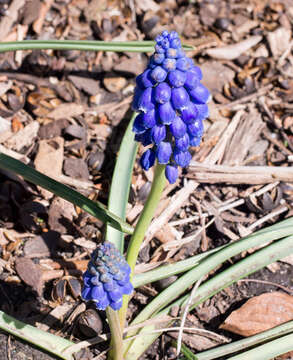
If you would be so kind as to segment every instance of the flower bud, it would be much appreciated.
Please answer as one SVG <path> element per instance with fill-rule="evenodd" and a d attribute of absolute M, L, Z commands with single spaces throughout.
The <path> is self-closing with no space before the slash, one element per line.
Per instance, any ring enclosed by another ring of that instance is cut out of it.
<path fill-rule="evenodd" d="M 155 87 L 154 91 L 154 95 L 156 102 L 160 103 L 158 104 L 163 104 L 169 101 L 171 97 L 171 89 L 169 85 L 165 82 L 162 82 Z"/>
<path fill-rule="evenodd" d="M 146 88 L 151 87 L 155 84 L 154 80 L 152 79 L 150 75 L 151 71 L 150 69 L 147 69 L 140 75 L 136 78 L 136 81 L 138 85 L 142 88 Z"/>
<path fill-rule="evenodd" d="M 190 140 L 190 145 L 193 146 L 199 146 L 201 141 L 201 136 L 197 137 L 191 137 L 189 134 Z"/>
<path fill-rule="evenodd" d="M 170 143 L 168 142 L 163 142 L 163 141 L 158 145 L 157 149 L 156 156 L 160 164 L 166 164 L 169 162 L 172 152 L 172 147 Z"/>
<path fill-rule="evenodd" d="M 171 86 L 176 87 L 181 87 L 185 84 L 186 80 L 187 73 L 186 75 L 186 73 L 179 70 L 175 70 L 170 72 L 169 71 L 168 77 L 168 81 Z"/>
<path fill-rule="evenodd" d="M 186 133 L 187 129 L 186 125 L 185 124 L 179 116 L 176 116 L 172 123 L 170 125 L 170 130 L 172 134 L 175 138 L 180 138 Z"/>
<path fill-rule="evenodd" d="M 163 125 L 155 125 L 151 130 L 151 135 L 152 139 L 155 144 L 158 144 L 165 139 L 166 135 L 166 127 Z"/>
<path fill-rule="evenodd" d="M 188 94 L 184 87 L 173 88 L 171 98 L 173 107 L 176 109 L 180 109 L 184 107 L 189 103 L 190 99 Z"/>
<path fill-rule="evenodd" d="M 167 58 L 163 61 L 162 65 L 165 70 L 170 71 L 175 70 L 176 68 L 176 60 L 174 59 Z"/>
<path fill-rule="evenodd" d="M 198 118 L 199 120 L 203 120 L 209 116 L 209 110 L 207 105 L 205 104 L 196 104 L 196 106 L 198 114 Z"/>
<path fill-rule="evenodd" d="M 156 53 L 155 55 L 154 53 L 153 59 L 154 63 L 159 64 L 157 65 L 161 64 L 163 64 L 161 63 L 165 60 L 165 56 L 164 53 Z"/>
<path fill-rule="evenodd" d="M 151 149 L 147 149 L 143 154 L 140 160 L 140 163 L 143 169 L 147 171 L 150 168 L 154 165 L 155 159 L 155 154 Z"/>
<path fill-rule="evenodd" d="M 145 112 L 149 111 L 147 110 L 152 110 L 154 107 L 153 92 L 153 88 L 149 87 L 142 92 L 142 93 L 138 102 L 138 110 Z"/>
<path fill-rule="evenodd" d="M 187 71 L 189 69 L 190 65 L 186 57 L 182 57 L 178 59 L 177 58 L 176 64 L 176 68 L 179 70 L 183 71 Z"/>
<path fill-rule="evenodd" d="M 151 128 L 156 124 L 156 120 L 155 113 L 156 113 L 155 109 L 153 109 L 145 113 L 142 113 L 142 118 L 141 122 L 142 126 L 146 129 Z"/>
<path fill-rule="evenodd" d="M 181 116 L 183 120 L 186 124 L 190 124 L 194 123 L 197 118 L 198 114 L 198 111 L 196 107 L 193 103 L 189 102 L 185 107 L 181 109 Z"/>
<path fill-rule="evenodd" d="M 131 282 L 130 284 L 129 276 L 130 268 L 126 261 L 112 243 L 106 242 L 102 244 L 99 244 L 96 250 L 91 254 L 91 260 L 88 265 L 88 270 L 83 274 L 84 286 L 82 292 L 83 299 L 88 301 L 91 300 L 95 302 L 97 309 L 104 310 L 109 306 L 114 310 L 118 310 L 122 305 L 122 299 L 123 295 L 130 294 L 133 289 Z M 119 283 L 112 274 L 111 271 L 112 266 L 117 267 L 121 278 L 129 280 L 125 281 L 125 285 Z M 97 276 L 92 274 L 94 268 Z M 102 264 L 95 268 L 96 263 Z"/>
<path fill-rule="evenodd" d="M 191 91 L 192 89 L 197 87 L 199 84 L 199 79 L 197 75 L 193 72 L 188 71 L 187 73 L 186 71 L 186 80 L 184 84 L 184 86 L 186 89 Z"/>
<path fill-rule="evenodd" d="M 143 113 L 137 115 L 133 124 L 133 128 L 132 129 L 135 134 L 140 134 L 144 133 L 146 129 L 144 125 L 143 124 Z"/>
<path fill-rule="evenodd" d="M 165 175 L 169 182 L 171 184 L 175 183 L 178 177 L 178 170 L 177 166 L 173 165 L 167 165 L 165 171 Z"/>
<path fill-rule="evenodd" d="M 174 152 L 174 160 L 177 165 L 183 167 L 187 167 L 189 164 L 191 160 L 191 155 L 188 151 L 182 152 L 184 151 L 179 151 L 175 149 Z"/>
<path fill-rule="evenodd" d="M 200 84 L 197 87 L 190 91 L 189 90 L 189 94 L 194 102 L 200 104 L 204 104 L 209 100 L 210 94 L 208 90 L 204 85 Z"/>
<path fill-rule="evenodd" d="M 162 67 L 158 65 L 151 71 L 151 75 L 150 75 L 152 79 L 156 82 L 162 82 L 166 79 L 167 75 L 167 71 Z"/>
<path fill-rule="evenodd" d="M 175 149 L 179 151 L 186 151 L 190 145 L 190 139 L 188 134 L 186 132 L 182 137 L 178 138 L 175 139 Z"/>
<path fill-rule="evenodd" d="M 188 133 L 193 137 L 195 137 L 202 136 L 203 130 L 203 124 L 201 120 L 197 120 L 193 123 L 188 125 L 187 128 Z"/>
<path fill-rule="evenodd" d="M 166 102 L 166 103 L 158 105 L 158 109 L 159 119 L 162 124 L 168 125 L 172 123 L 176 115 L 176 113 L 172 106 L 170 102 Z"/>

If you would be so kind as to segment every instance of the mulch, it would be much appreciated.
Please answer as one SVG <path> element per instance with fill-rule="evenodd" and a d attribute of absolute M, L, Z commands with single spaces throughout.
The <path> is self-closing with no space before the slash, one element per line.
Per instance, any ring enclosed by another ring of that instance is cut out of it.
<path fill-rule="evenodd" d="M 293 6 L 290 0 L 202 1 L 148 0 L 143 1 L 93 0 L 29 0 L 1 0 L 0 5 L 0 41 L 31 39 L 118 40 L 122 41 L 152 39 L 164 29 L 178 31 L 183 42 L 195 46 L 189 54 L 203 70 L 203 83 L 211 90 L 210 115 L 205 122 L 205 133 L 202 144 L 193 150 L 192 164 L 174 185 L 167 185 L 154 219 L 146 235 L 135 272 L 142 272 L 164 263 L 178 261 L 240 238 L 292 215 L 293 193 L 293 75 L 292 34 Z M 136 77 L 144 69 L 150 54 L 61 51 L 46 50 L 0 53 L 0 151 L 17 158 L 93 199 L 106 204 L 115 160 L 122 137 L 131 115 L 130 108 Z M 66 201 L 9 173 L 0 170 L 0 309 L 22 321 L 76 341 L 84 340 L 108 331 L 104 314 L 83 303 L 80 298 L 80 281 L 91 251 L 103 237 L 103 224 Z M 266 291 L 278 290 L 278 283 L 292 290 L 292 258 L 286 258 L 251 276 L 260 282 L 240 282 L 223 291 L 189 314 L 187 325 L 208 329 L 231 340 L 237 337 L 218 329 L 219 325 L 231 311 L 246 299 Z M 135 226 L 151 187 L 154 171 L 143 172 L 136 161 L 127 211 L 127 221 Z M 36 350 L 1 332 L 0 352 L 3 359 L 37 358 L 52 359 L 49 354 L 35 355 Z M 131 301 L 129 317 L 136 313 L 158 293 L 177 278 L 138 288 Z M 176 357 L 170 341 L 178 335 L 173 332 L 161 336 L 142 359 L 172 359 Z M 198 334 L 186 343 L 196 352 L 219 344 L 219 338 L 210 339 Z M 107 349 L 107 343 L 87 349 L 82 358 L 93 358 Z"/>

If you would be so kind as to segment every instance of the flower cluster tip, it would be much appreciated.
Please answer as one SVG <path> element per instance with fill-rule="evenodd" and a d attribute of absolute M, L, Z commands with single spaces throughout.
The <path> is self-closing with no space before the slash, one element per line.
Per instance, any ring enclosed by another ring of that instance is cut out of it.
<path fill-rule="evenodd" d="M 82 291 L 82 295 L 83 299 L 88 301 L 91 300 L 95 302 L 96 306 L 99 310 L 105 310 L 109 305 L 112 309 L 117 310 L 121 308 L 123 295 L 128 295 L 133 291 L 133 287 L 130 281 L 130 267 L 124 258 L 112 243 L 108 242 L 104 242 L 103 244 L 99 244 L 92 254 L 87 270 L 83 276 L 83 281 L 84 285 Z"/>
<path fill-rule="evenodd" d="M 154 165 L 156 158 L 159 164 L 166 164 L 165 175 L 170 183 L 174 183 L 178 176 L 178 167 L 187 167 L 191 161 L 190 146 L 199 146 L 203 133 L 203 121 L 208 115 L 207 103 L 210 97 L 208 89 L 201 83 L 202 73 L 199 67 L 195 65 L 192 59 L 186 56 L 181 46 L 181 42 L 177 32 L 164 31 L 156 37 L 155 53 L 153 54 L 145 71 L 136 78 L 136 85 L 132 107 L 138 114 L 134 121 L 133 130 L 135 134 L 135 140 L 148 147 L 141 157 L 140 162 L 143 169 L 147 170 Z"/>

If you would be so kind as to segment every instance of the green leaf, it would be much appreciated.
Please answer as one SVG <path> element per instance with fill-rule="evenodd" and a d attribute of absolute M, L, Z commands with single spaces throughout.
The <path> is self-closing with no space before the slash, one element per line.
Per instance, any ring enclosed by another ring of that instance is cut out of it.
<path fill-rule="evenodd" d="M 208 280 L 197 289 L 195 298 L 192 305 L 189 309 L 190 310 L 202 303 L 215 294 L 242 278 L 287 255 L 293 253 L 293 236 L 287 236 L 281 240 L 276 241 L 230 267 L 224 271 Z M 194 275 L 193 284 L 197 281 L 199 277 L 210 271 L 204 271 L 203 264 L 208 268 L 214 267 L 216 258 L 226 260 L 227 250 L 228 249 L 230 257 L 236 255 L 232 246 L 241 243 L 236 248 L 241 252 L 246 248 L 254 247 L 264 243 L 272 241 L 293 233 L 293 217 L 284 221 L 260 231 L 221 250 L 201 262 L 196 268 L 189 271 L 187 277 L 183 276 L 168 288 L 164 292 L 182 279 L 186 282 L 190 281 L 189 276 Z M 139 332 L 139 336 L 128 346 L 125 356 L 125 360 L 135 360 L 153 343 L 160 333 L 149 334 L 155 329 L 155 326 L 146 326 Z M 144 313 L 143 316 L 139 314 L 130 325 L 136 324 L 153 317 L 158 317 L 168 314 L 173 306 L 184 306 L 190 297 L 190 293 L 174 302 L 159 312 L 149 312 L 155 308 L 158 311 L 161 307 L 156 297 L 144 310 L 149 307 L 148 314 Z M 166 303 L 165 295 L 162 301 Z M 180 282 L 183 287 L 185 283 Z M 181 293 L 181 289 L 176 289 Z M 169 326 L 164 323 L 164 327 Z M 226 255 L 222 258 L 224 252 Z M 203 272 L 199 271 L 201 268 Z"/>
<path fill-rule="evenodd" d="M 133 41 L 123 42 L 113 41 L 109 42 L 105 41 L 71 40 L 25 40 L 23 41 L 1 42 L 0 45 L 0 52 L 14 51 L 19 50 L 32 50 L 39 49 L 46 50 L 44 49 L 63 50 L 70 50 L 93 51 L 100 51 L 123 52 L 154 52 L 155 41 Z M 193 50 L 193 46 L 183 45 L 183 50 Z"/>
<path fill-rule="evenodd" d="M 252 346 L 265 342 L 274 338 L 279 337 L 292 332 L 293 330 L 293 321 L 288 321 L 290 322 L 285 323 L 273 328 L 252 336 L 227 344 L 210 349 L 196 354 L 198 360 L 211 360 L 231 354 L 239 351 L 244 350 Z"/>
<path fill-rule="evenodd" d="M 198 265 L 200 261 L 212 254 L 227 246 L 228 245 L 226 245 L 219 247 L 194 256 L 187 259 L 170 264 L 161 266 L 153 270 L 148 271 L 143 273 L 134 275 L 132 282 L 134 288 L 140 287 L 140 286 L 154 282 L 189 270 L 193 268 Z"/>
<path fill-rule="evenodd" d="M 138 146 L 137 142 L 134 139 L 134 134 L 132 130 L 132 126 L 137 113 L 133 113 L 132 117 L 125 133 L 121 144 L 116 162 L 111 185 L 108 204 L 108 209 L 114 214 L 125 220 L 126 216 L 126 210 L 131 182 L 133 167 L 137 152 Z M 107 224 L 106 233 L 106 240 L 114 243 L 117 249 L 122 253 L 124 249 L 124 235 L 122 232 L 115 229 L 111 226 Z"/>
<path fill-rule="evenodd" d="M 181 346 L 181 350 L 182 354 L 187 358 L 185 359 L 192 360 L 199 360 L 197 356 L 195 356 L 189 348 L 182 343 Z M 174 343 L 177 345 L 177 342 Z"/>
<path fill-rule="evenodd" d="M 29 166 L 24 164 L 20 161 L 2 153 L 0 153 L 0 168 L 10 171 L 22 176 L 25 179 L 50 191 L 56 195 L 76 205 L 93 216 L 104 222 L 111 224 L 114 228 L 129 234 L 133 233 L 133 228 L 128 224 L 117 216 L 107 210 L 103 204 L 99 202 L 94 202 L 84 196 L 76 191 L 41 173 Z"/>
<path fill-rule="evenodd" d="M 155 313 L 166 306 L 202 277 L 230 258 L 250 248 L 261 245 L 267 242 L 282 238 L 293 233 L 293 217 L 283 222 L 283 226 L 275 227 L 273 226 L 264 230 L 257 232 L 227 246 L 201 261 L 199 265 L 190 270 L 158 295 L 145 307 L 133 321 L 131 325 L 133 325 L 146 320 Z"/>
<path fill-rule="evenodd" d="M 74 343 L 61 337 L 55 335 L 41 330 L 33 326 L 24 323 L 0 311 L 0 329 L 1 329 L 36 346 L 61 358 L 65 360 L 73 360 L 73 354 L 70 352 L 66 352 L 71 346 L 75 345 Z"/>
<path fill-rule="evenodd" d="M 229 358 L 231 360 L 268 360 L 273 359 L 277 356 L 284 354 L 293 350 L 293 334 L 290 334 L 269 342 L 263 345 L 257 347 L 253 349 L 240 354 Z"/>

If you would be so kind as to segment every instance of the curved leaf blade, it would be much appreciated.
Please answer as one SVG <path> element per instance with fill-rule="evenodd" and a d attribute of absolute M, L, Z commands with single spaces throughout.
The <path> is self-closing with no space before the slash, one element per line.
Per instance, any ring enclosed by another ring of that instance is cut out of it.
<path fill-rule="evenodd" d="M 119 151 L 114 170 L 110 191 L 108 203 L 108 209 L 114 214 L 125 220 L 126 216 L 126 210 L 129 194 L 134 163 L 136 157 L 138 146 L 137 142 L 135 142 L 132 127 L 136 114 L 134 112 L 130 121 L 122 141 Z M 124 235 L 122 232 L 115 229 L 109 224 L 107 224 L 106 233 L 106 240 L 112 242 L 121 253 L 123 253 L 124 245 Z"/>
<path fill-rule="evenodd" d="M 42 187 L 70 202 L 76 205 L 93 216 L 104 222 L 111 224 L 114 228 L 126 233 L 130 234 L 134 231 L 131 226 L 114 214 L 107 210 L 103 204 L 99 202 L 94 202 L 76 191 L 41 173 L 29 166 L 24 164 L 20 161 L 0 152 L 0 168 L 10 171 L 22 176 L 26 180 Z"/>

